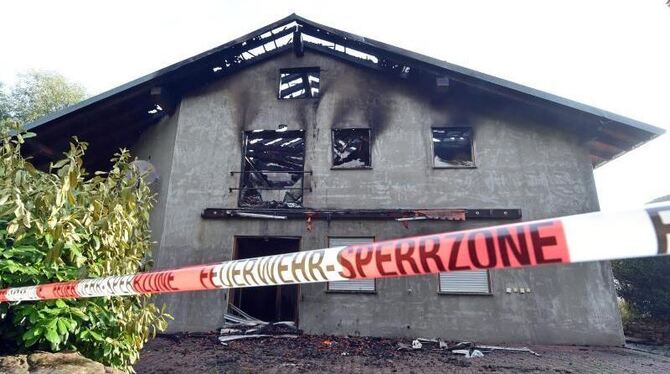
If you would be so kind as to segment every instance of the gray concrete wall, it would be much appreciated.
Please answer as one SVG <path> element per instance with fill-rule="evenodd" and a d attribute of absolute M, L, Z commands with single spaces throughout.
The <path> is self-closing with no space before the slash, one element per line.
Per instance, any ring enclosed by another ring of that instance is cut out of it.
<path fill-rule="evenodd" d="M 574 136 L 542 123 L 532 123 L 514 110 L 496 112 L 467 109 L 456 100 L 437 104 L 419 87 L 309 52 L 302 59 L 288 53 L 214 83 L 181 99 L 167 194 L 161 195 L 164 217 L 157 267 L 183 266 L 231 259 L 235 235 L 300 236 L 302 249 L 326 247 L 329 236 L 375 236 L 378 240 L 495 224 L 491 221 L 445 222 L 414 222 L 407 229 L 395 221 L 317 222 L 310 233 L 302 221 L 204 220 L 199 216 L 205 207 L 237 207 L 237 192 L 230 193 L 227 188 L 239 186 L 238 175 L 232 176 L 228 172 L 240 169 L 241 131 L 256 129 L 276 129 L 278 123 L 306 131 L 306 169 L 314 172 L 306 181 L 314 190 L 305 194 L 305 206 L 316 208 L 419 208 L 424 207 L 521 208 L 526 220 L 598 210 L 598 204 L 592 170 L 586 151 Z M 613 291 L 610 267 L 603 263 L 509 271 L 492 271 L 492 296 L 437 295 L 437 276 L 378 280 L 376 295 L 325 293 L 325 284 L 306 285 L 301 288 L 299 324 L 306 332 L 384 336 L 439 336 L 446 339 L 468 339 L 487 342 L 591 344 L 623 344 L 623 334 Z M 227 295 L 225 291 L 163 295 L 160 299 L 176 319 L 170 324 L 170 331 L 207 331 L 222 326 Z M 477 169 L 432 169 L 430 126 L 467 125 L 474 128 Z M 331 127 L 371 127 L 373 131 L 372 170 L 331 170 Z M 321 66 L 321 99 L 277 100 L 278 69 L 299 66 Z M 531 294 L 505 294 L 505 287 L 528 287 Z M 145 147 L 168 147 L 160 143 Z"/>
<path fill-rule="evenodd" d="M 158 261 L 161 252 L 157 249 L 161 248 L 165 214 L 170 178 L 172 174 L 172 162 L 179 114 L 177 110 L 173 115 L 164 118 L 155 125 L 143 132 L 137 142 L 131 150 L 132 154 L 139 159 L 149 161 L 155 168 L 159 178 L 150 185 L 151 189 L 156 195 L 155 204 L 151 212 L 150 218 L 152 238 L 156 243 L 153 254 L 153 258 Z"/>

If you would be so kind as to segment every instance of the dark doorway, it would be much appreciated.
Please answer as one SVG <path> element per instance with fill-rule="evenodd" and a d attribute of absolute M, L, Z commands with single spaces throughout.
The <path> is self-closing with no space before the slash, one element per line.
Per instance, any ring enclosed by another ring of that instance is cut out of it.
<path fill-rule="evenodd" d="M 299 289 L 298 285 L 251 287 L 231 290 L 231 303 L 254 317 L 267 322 L 282 321 L 298 321 L 298 314 L 297 310 Z M 300 238 L 272 237 L 236 237 L 235 259 L 251 258 L 299 251 L 300 243 Z"/>

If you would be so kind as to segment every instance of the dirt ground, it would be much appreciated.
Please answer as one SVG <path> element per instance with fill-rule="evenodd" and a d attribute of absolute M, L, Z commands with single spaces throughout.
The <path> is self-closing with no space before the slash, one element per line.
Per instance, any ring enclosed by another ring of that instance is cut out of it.
<path fill-rule="evenodd" d="M 519 353 L 494 351 L 481 358 L 468 359 L 431 347 L 413 351 L 397 351 L 399 339 L 389 339 L 358 337 L 309 336 L 305 334 L 296 338 L 264 338 L 233 341 L 226 347 L 217 340 L 218 334 L 188 334 L 162 335 L 149 342 L 143 350 L 140 359 L 135 368 L 138 373 L 308 373 L 312 372 L 331 373 L 486 373 L 490 372 L 505 373 L 670 373 L 670 357 L 620 348 L 562 346 L 535 346 L 529 347 L 542 356 L 537 357 L 527 353 Z M 405 343 L 412 343 L 407 340 L 401 340 Z"/>

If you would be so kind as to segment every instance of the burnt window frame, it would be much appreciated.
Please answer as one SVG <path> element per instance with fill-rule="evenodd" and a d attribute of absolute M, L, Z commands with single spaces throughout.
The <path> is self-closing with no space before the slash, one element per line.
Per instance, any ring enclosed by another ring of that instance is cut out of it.
<path fill-rule="evenodd" d="M 429 135 L 430 137 L 429 139 L 431 147 L 431 155 L 430 153 L 432 168 L 435 169 L 473 169 L 477 168 L 476 148 L 475 143 L 475 132 L 473 126 L 431 126 Z M 442 130 L 444 129 L 464 129 L 470 130 L 471 134 L 470 147 L 471 159 L 470 164 L 466 165 L 454 165 L 440 166 L 436 165 L 435 160 L 435 143 L 433 140 L 433 130 Z"/>
<path fill-rule="evenodd" d="M 245 176 L 245 159 L 247 152 L 248 143 L 246 140 L 247 134 L 251 134 L 259 130 L 264 131 L 269 131 L 280 132 L 273 129 L 256 129 L 254 130 L 245 130 L 241 131 L 241 137 L 240 172 L 239 185 L 237 199 L 237 207 L 241 208 L 256 209 L 275 209 L 261 206 L 253 206 L 241 205 L 244 190 Z M 301 184 L 300 188 L 301 190 L 300 207 L 296 209 L 304 208 L 304 197 L 305 190 L 310 190 L 309 188 L 305 188 L 305 167 L 307 155 L 307 140 L 306 131 L 303 129 L 297 129 L 295 130 L 287 130 L 283 132 L 298 132 L 302 134 L 302 138 L 304 145 L 304 150 L 302 163 L 300 172 L 302 173 Z M 294 208 L 285 208 L 289 210 Z"/>
<path fill-rule="evenodd" d="M 331 144 L 330 148 L 331 152 L 331 170 L 369 170 L 373 168 L 372 153 L 372 135 L 373 137 L 372 129 L 368 127 L 354 127 L 350 128 L 331 128 Z M 335 132 L 341 130 L 367 130 L 368 134 L 368 140 L 369 166 L 349 167 L 334 166 L 335 156 L 334 146 L 335 142 Z"/>
<path fill-rule="evenodd" d="M 277 81 L 276 85 L 277 89 L 277 96 L 278 100 L 287 101 L 293 100 L 310 99 L 319 99 L 321 96 L 321 68 L 318 66 L 306 66 L 302 67 L 281 68 L 277 70 Z M 282 85 L 281 75 L 285 73 L 296 73 L 306 71 L 315 70 L 318 75 L 319 81 L 319 93 L 315 96 L 302 97 L 284 98 L 281 95 L 281 83 Z"/>

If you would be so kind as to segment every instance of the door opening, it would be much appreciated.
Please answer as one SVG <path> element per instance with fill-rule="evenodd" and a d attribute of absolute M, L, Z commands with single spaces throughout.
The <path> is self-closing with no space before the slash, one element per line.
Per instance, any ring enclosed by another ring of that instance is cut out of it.
<path fill-rule="evenodd" d="M 284 285 L 280 286 L 268 286 L 233 289 L 230 293 L 230 302 L 255 318 L 268 322 L 285 321 L 293 321 L 298 322 L 298 305 L 299 285 Z M 236 237 L 234 259 L 241 259 L 295 252 L 299 251 L 300 243 L 300 238 L 274 237 Z"/>

